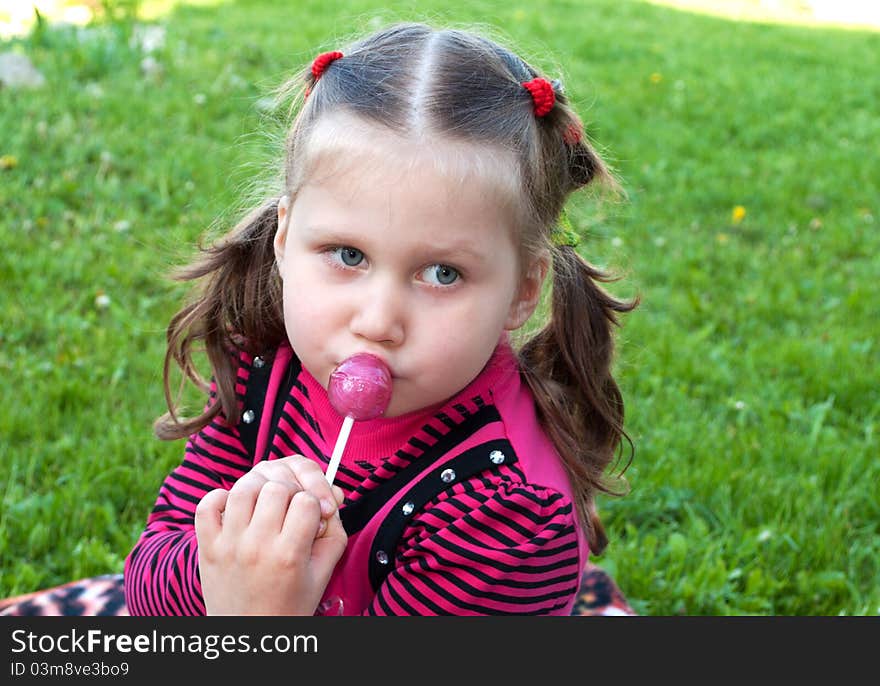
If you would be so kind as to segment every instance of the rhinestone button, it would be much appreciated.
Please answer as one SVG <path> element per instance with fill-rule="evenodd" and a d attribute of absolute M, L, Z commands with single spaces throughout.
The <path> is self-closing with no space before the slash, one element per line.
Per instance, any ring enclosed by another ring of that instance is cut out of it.
<path fill-rule="evenodd" d="M 456 476 L 454 470 L 450 469 L 446 469 L 441 473 L 440 477 L 443 482 L 448 483 L 452 482 Z"/>
<path fill-rule="evenodd" d="M 498 450 L 493 450 L 489 455 L 490 461 L 495 464 L 501 464 L 505 461 L 505 457 L 504 453 Z"/>
<path fill-rule="evenodd" d="M 389 561 L 389 558 L 387 554 L 384 550 L 378 550 L 376 553 L 376 559 L 379 563 L 383 565 L 387 565 Z"/>
<path fill-rule="evenodd" d="M 242 416 L 242 421 L 247 424 L 251 423 L 255 420 L 255 416 L 256 416 L 254 411 L 249 409 L 244 412 Z"/>
<path fill-rule="evenodd" d="M 265 360 L 261 357 L 258 356 L 253 359 L 253 366 L 256 368 L 262 368 L 265 364 Z"/>
<path fill-rule="evenodd" d="M 402 511 L 404 515 L 410 515 L 414 510 L 414 503 L 411 501 L 407 501 L 402 507 Z"/>

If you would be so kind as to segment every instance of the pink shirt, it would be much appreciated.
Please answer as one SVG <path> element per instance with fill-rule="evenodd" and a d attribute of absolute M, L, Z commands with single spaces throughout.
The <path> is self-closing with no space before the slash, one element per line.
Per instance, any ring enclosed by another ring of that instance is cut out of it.
<path fill-rule="evenodd" d="M 538 423 L 531 394 L 519 375 L 514 352 L 502 342 L 480 376 L 446 403 L 402 416 L 355 423 L 335 481 L 347 496 L 341 509 L 350 543 L 330 582 L 320 612 L 339 614 L 570 614 L 589 551 L 572 502 L 572 492 L 560 458 Z M 125 562 L 126 601 L 132 614 L 204 614 L 197 564 L 197 548 L 193 525 L 195 507 L 204 494 L 216 487 L 228 488 L 255 464 L 234 428 L 219 417 L 188 441 L 183 463 L 167 477 L 142 535 Z M 271 460 L 298 452 L 326 466 L 343 419 L 331 408 L 325 389 L 299 364 L 288 345 L 275 353 L 264 408 L 258 408 L 260 427 L 256 453 Z M 243 403 L 253 360 L 244 354 L 240 365 L 237 391 Z M 283 377 L 292 363 L 297 374 L 289 392 L 275 403 Z M 271 407 L 282 408 L 273 427 Z"/>

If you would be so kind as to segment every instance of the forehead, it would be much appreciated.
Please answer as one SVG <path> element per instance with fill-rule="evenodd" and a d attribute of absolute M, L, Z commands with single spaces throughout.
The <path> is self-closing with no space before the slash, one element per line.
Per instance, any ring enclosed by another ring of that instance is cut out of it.
<path fill-rule="evenodd" d="M 366 168 L 386 170 L 389 183 L 430 175 L 442 176 L 451 192 L 457 188 L 478 186 L 515 221 L 519 217 L 521 193 L 519 166 L 514 153 L 499 148 L 425 132 L 402 135 L 389 129 L 346 113 L 322 116 L 298 147 L 290 179 L 290 192 L 295 193 L 302 186 L 330 175 L 356 174 Z"/>

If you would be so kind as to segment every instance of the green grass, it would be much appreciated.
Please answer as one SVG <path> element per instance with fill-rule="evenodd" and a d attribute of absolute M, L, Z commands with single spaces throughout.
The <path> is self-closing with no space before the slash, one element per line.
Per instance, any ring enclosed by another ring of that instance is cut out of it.
<path fill-rule="evenodd" d="M 0 439 L 0 597 L 120 569 L 140 531 L 163 478 L 181 459 L 183 445 L 154 440 L 150 422 L 165 409 L 160 383 L 165 326 L 184 292 L 164 278 L 217 216 L 226 215 L 270 159 L 257 101 L 288 72 L 362 28 L 399 18 L 494 25 L 538 65 L 560 76 L 629 194 L 628 202 L 594 209 L 586 198 L 572 202 L 571 217 L 588 231 L 583 255 L 626 276 L 611 289 L 623 298 L 640 293 L 643 303 L 621 330 L 617 370 L 627 404 L 627 428 L 636 446 L 628 496 L 599 502 L 612 542 L 598 562 L 611 571 L 636 610 L 644 614 L 880 614 L 880 450 L 880 313 L 875 285 L 880 274 L 880 168 L 876 158 L 880 132 L 880 33 L 740 23 L 629 1 L 511 3 L 471 1 L 452 11 L 440 2 L 319 1 L 178 6 L 157 20 L 167 28 L 166 44 L 155 54 L 163 73 L 145 78 L 125 21 L 97 27 L 84 39 L 71 30 L 47 28 L 0 46 L 26 53 L 47 78 L 44 89 L 0 92 L 0 154 L 9 156 L 0 177 L 0 370 L 5 378 Z M 731 213 L 740 204 L 746 218 L 734 224 Z"/>

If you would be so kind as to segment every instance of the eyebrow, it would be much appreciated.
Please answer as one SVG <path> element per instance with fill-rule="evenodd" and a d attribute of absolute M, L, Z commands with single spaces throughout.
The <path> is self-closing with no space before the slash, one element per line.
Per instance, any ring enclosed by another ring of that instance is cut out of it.
<path fill-rule="evenodd" d="M 445 257 L 453 259 L 467 258 L 480 260 L 485 259 L 484 253 L 468 243 L 455 243 L 443 246 L 432 246 L 430 250 L 431 254 L 441 258 Z"/>
<path fill-rule="evenodd" d="M 444 258 L 455 259 L 467 258 L 480 260 L 485 259 L 486 255 L 468 240 L 452 242 L 448 244 L 435 244 L 428 246 L 424 246 L 424 251 L 432 256 L 432 259 Z M 357 247 L 363 240 L 356 231 L 348 228 L 317 224 L 304 226 L 304 232 L 311 237 L 317 236 L 326 241 L 343 245 L 350 245 Z"/>

